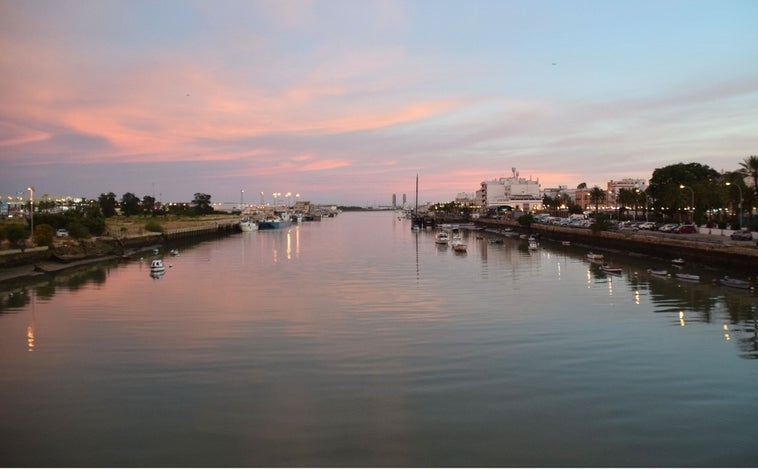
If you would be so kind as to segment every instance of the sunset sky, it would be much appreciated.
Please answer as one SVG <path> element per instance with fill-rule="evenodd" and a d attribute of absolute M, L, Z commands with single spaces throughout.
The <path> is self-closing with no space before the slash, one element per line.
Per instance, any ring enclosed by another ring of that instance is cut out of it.
<path fill-rule="evenodd" d="M 0 1 L 0 196 L 14 195 L 33 185 L 39 195 L 96 197 L 102 193 L 154 195 L 164 201 L 188 201 L 197 192 L 210 193 L 214 202 L 237 202 L 243 189 L 246 202 L 272 201 L 272 192 L 297 194 L 311 202 L 366 205 L 389 204 L 393 193 L 412 199 L 418 173 L 420 201 L 450 201 L 460 192 L 475 192 L 482 181 L 510 175 L 515 166 L 522 177 L 538 179 L 542 187 L 596 185 L 628 177 L 649 179 L 655 168 L 682 162 L 700 162 L 720 171 L 736 170 L 745 157 L 758 154 L 758 1 L 591 0 L 393 1 L 343 0 L 315 1 L 153 1 Z"/>

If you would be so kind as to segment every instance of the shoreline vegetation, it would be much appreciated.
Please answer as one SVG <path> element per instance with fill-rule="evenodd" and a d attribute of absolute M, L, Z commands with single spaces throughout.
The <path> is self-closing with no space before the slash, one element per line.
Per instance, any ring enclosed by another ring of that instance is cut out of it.
<path fill-rule="evenodd" d="M 174 240 L 232 233 L 237 227 L 240 218 L 224 214 L 190 217 L 170 217 L 157 219 L 149 216 L 139 217 L 115 217 L 107 220 L 104 235 L 78 239 L 71 237 L 55 237 L 50 246 L 38 246 L 15 249 L 4 246 L 0 251 L 0 282 L 53 273 L 87 264 L 128 256 L 138 252 L 161 246 Z"/>

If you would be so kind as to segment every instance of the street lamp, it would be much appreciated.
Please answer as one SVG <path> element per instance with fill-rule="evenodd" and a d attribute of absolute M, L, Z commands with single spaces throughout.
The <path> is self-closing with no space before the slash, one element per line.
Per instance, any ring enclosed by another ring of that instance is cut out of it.
<path fill-rule="evenodd" d="M 686 189 L 690 190 L 691 194 L 691 199 L 692 217 L 692 221 L 694 224 L 694 213 L 695 209 L 694 198 L 694 191 L 691 187 L 681 184 L 679 185 L 680 189 Z"/>
<path fill-rule="evenodd" d="M 33 218 L 34 212 L 34 188 L 30 186 L 26 189 L 30 192 L 30 213 L 31 211 L 30 221 L 31 235 L 33 240 L 34 232 L 34 222 Z"/>
<path fill-rule="evenodd" d="M 244 189 L 241 189 L 240 192 L 240 209 L 242 212 L 244 205 Z"/>
<path fill-rule="evenodd" d="M 733 185 L 738 188 L 740 197 L 738 206 L 739 210 L 739 216 L 738 214 L 739 223 L 739 227 L 741 231 L 742 227 L 742 206 L 743 198 L 741 189 L 740 185 L 736 184 Z M 728 186 L 732 185 L 731 181 L 724 184 Z"/>

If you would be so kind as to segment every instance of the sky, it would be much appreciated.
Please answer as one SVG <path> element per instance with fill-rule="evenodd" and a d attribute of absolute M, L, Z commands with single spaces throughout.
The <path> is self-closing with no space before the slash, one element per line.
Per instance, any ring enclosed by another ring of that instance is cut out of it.
<path fill-rule="evenodd" d="M 272 202 L 274 193 L 297 195 L 316 204 L 390 205 L 393 193 L 413 201 L 418 173 L 419 201 L 447 202 L 462 192 L 474 193 L 483 181 L 510 176 L 514 167 L 521 177 L 540 181 L 541 188 L 606 185 L 607 181 L 628 178 L 650 179 L 655 168 L 696 161 L 719 171 L 735 171 L 746 157 L 758 154 L 758 0 L 506 0 L 414 1 L 326 0 L 158 1 L 0 0 L 0 195 L 7 197 L 34 187 L 37 195 L 96 197 L 103 193 L 153 195 L 161 201 L 190 201 L 197 192 L 209 194 L 213 202 Z"/>

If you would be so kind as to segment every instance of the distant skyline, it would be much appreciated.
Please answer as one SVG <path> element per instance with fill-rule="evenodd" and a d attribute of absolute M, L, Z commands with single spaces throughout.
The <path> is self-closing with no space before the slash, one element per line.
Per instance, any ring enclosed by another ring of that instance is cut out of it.
<path fill-rule="evenodd" d="M 625 178 L 649 179 L 656 168 L 678 163 L 700 162 L 718 171 L 735 171 L 744 158 L 758 153 L 758 1 L 655 0 L 325 1 L 151 1 L 0 1 L 0 196 L 14 195 L 32 185 L 39 194 L 97 197 L 102 192 L 154 195 L 165 201 L 190 200 L 195 192 L 211 193 L 213 202 L 236 202 L 244 189 L 246 202 L 271 201 L 273 193 L 301 193 L 301 200 L 350 205 L 390 204 L 393 193 L 413 199 L 416 173 L 419 177 L 419 201 L 451 201 L 459 192 L 474 192 L 482 181 L 510 175 L 514 166 L 524 178 L 538 179 L 542 187 L 594 185 Z"/>

